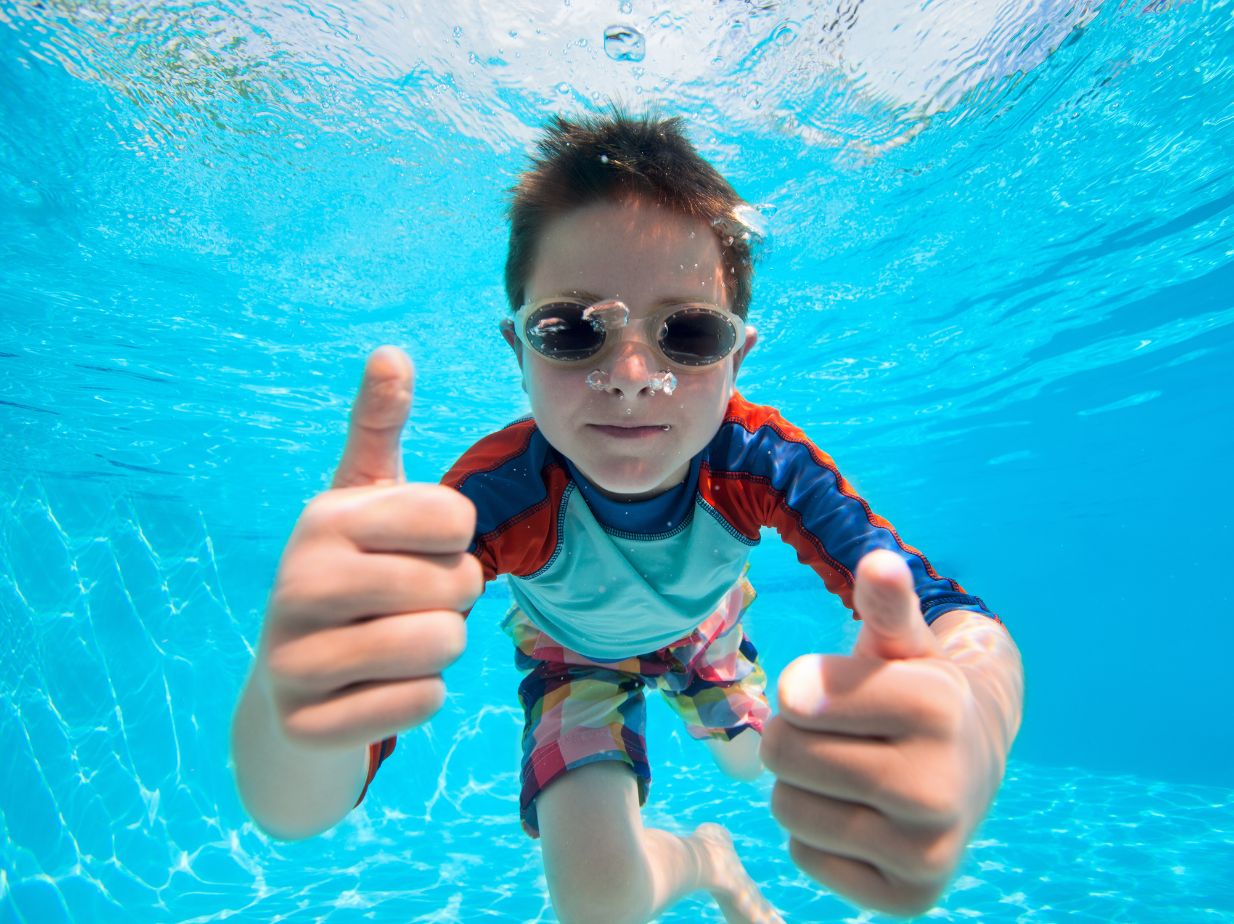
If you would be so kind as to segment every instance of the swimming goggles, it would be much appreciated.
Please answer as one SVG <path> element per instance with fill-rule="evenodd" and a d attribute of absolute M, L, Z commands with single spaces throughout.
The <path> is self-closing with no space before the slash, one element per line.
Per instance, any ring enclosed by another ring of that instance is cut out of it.
<path fill-rule="evenodd" d="M 522 305 L 514 317 L 515 334 L 523 344 L 551 362 L 570 364 L 596 359 L 621 338 L 609 335 L 631 323 L 629 308 L 617 299 L 594 302 L 563 296 L 555 296 Z M 653 345 L 671 363 L 687 371 L 698 370 L 715 365 L 743 346 L 746 338 L 744 323 L 735 315 L 711 303 L 690 302 L 667 304 L 634 323 L 643 327 L 646 342 Z"/>

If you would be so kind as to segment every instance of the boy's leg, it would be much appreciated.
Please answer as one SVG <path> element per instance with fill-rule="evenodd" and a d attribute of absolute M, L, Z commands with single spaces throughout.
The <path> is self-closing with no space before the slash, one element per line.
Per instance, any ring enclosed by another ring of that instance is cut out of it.
<path fill-rule="evenodd" d="M 547 881 L 554 908 L 563 924 L 647 922 L 690 892 L 702 889 L 713 895 L 729 924 L 769 924 L 782 921 L 741 866 L 727 832 L 717 825 L 704 825 L 686 838 L 642 826 L 635 778 L 624 762 L 604 761 L 583 765 L 557 778 L 536 799 Z"/>

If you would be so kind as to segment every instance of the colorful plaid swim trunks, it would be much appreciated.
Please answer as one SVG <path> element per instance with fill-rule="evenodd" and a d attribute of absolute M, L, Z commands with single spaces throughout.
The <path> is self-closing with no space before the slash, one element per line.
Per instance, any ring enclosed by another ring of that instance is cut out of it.
<path fill-rule="evenodd" d="M 597 662 L 567 648 L 538 629 L 517 606 L 511 609 L 502 626 L 515 644 L 516 665 L 526 674 L 518 689 L 525 715 L 520 811 L 523 827 L 531 837 L 539 837 L 535 800 L 545 787 L 571 769 L 597 761 L 622 761 L 631 767 L 637 779 L 640 805 L 646 801 L 651 779 L 645 744 L 646 707 L 643 690 L 646 686 L 660 691 L 695 739 L 730 738 L 750 727 L 760 732 L 771 711 L 765 694 L 766 676 L 757 662 L 757 651 L 742 629 L 741 616 L 755 595 L 744 576 L 715 609 L 689 636 L 652 653 L 615 662 Z"/>

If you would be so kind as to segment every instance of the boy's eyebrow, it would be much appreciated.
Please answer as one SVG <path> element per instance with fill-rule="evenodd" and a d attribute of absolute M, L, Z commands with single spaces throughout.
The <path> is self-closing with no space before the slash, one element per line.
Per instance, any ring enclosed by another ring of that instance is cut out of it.
<path fill-rule="evenodd" d="M 709 301 L 694 295 L 675 295 L 658 298 L 652 306 L 657 308 L 668 305 L 685 304 Z M 609 300 L 608 299 L 614 297 L 601 295 L 585 290 L 571 290 L 568 294 L 573 297 L 592 303 Z M 616 300 L 622 301 L 621 297 L 617 295 Z"/>

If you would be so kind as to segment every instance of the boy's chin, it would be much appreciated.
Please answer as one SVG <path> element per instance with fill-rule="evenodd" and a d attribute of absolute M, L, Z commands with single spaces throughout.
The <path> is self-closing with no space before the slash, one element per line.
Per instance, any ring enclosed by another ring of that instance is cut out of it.
<path fill-rule="evenodd" d="M 582 473 L 594 487 L 607 496 L 620 500 L 634 500 L 650 498 L 665 491 L 679 483 L 680 479 L 673 479 L 671 472 L 648 471 L 644 466 L 637 471 L 589 471 L 579 468 Z"/>

